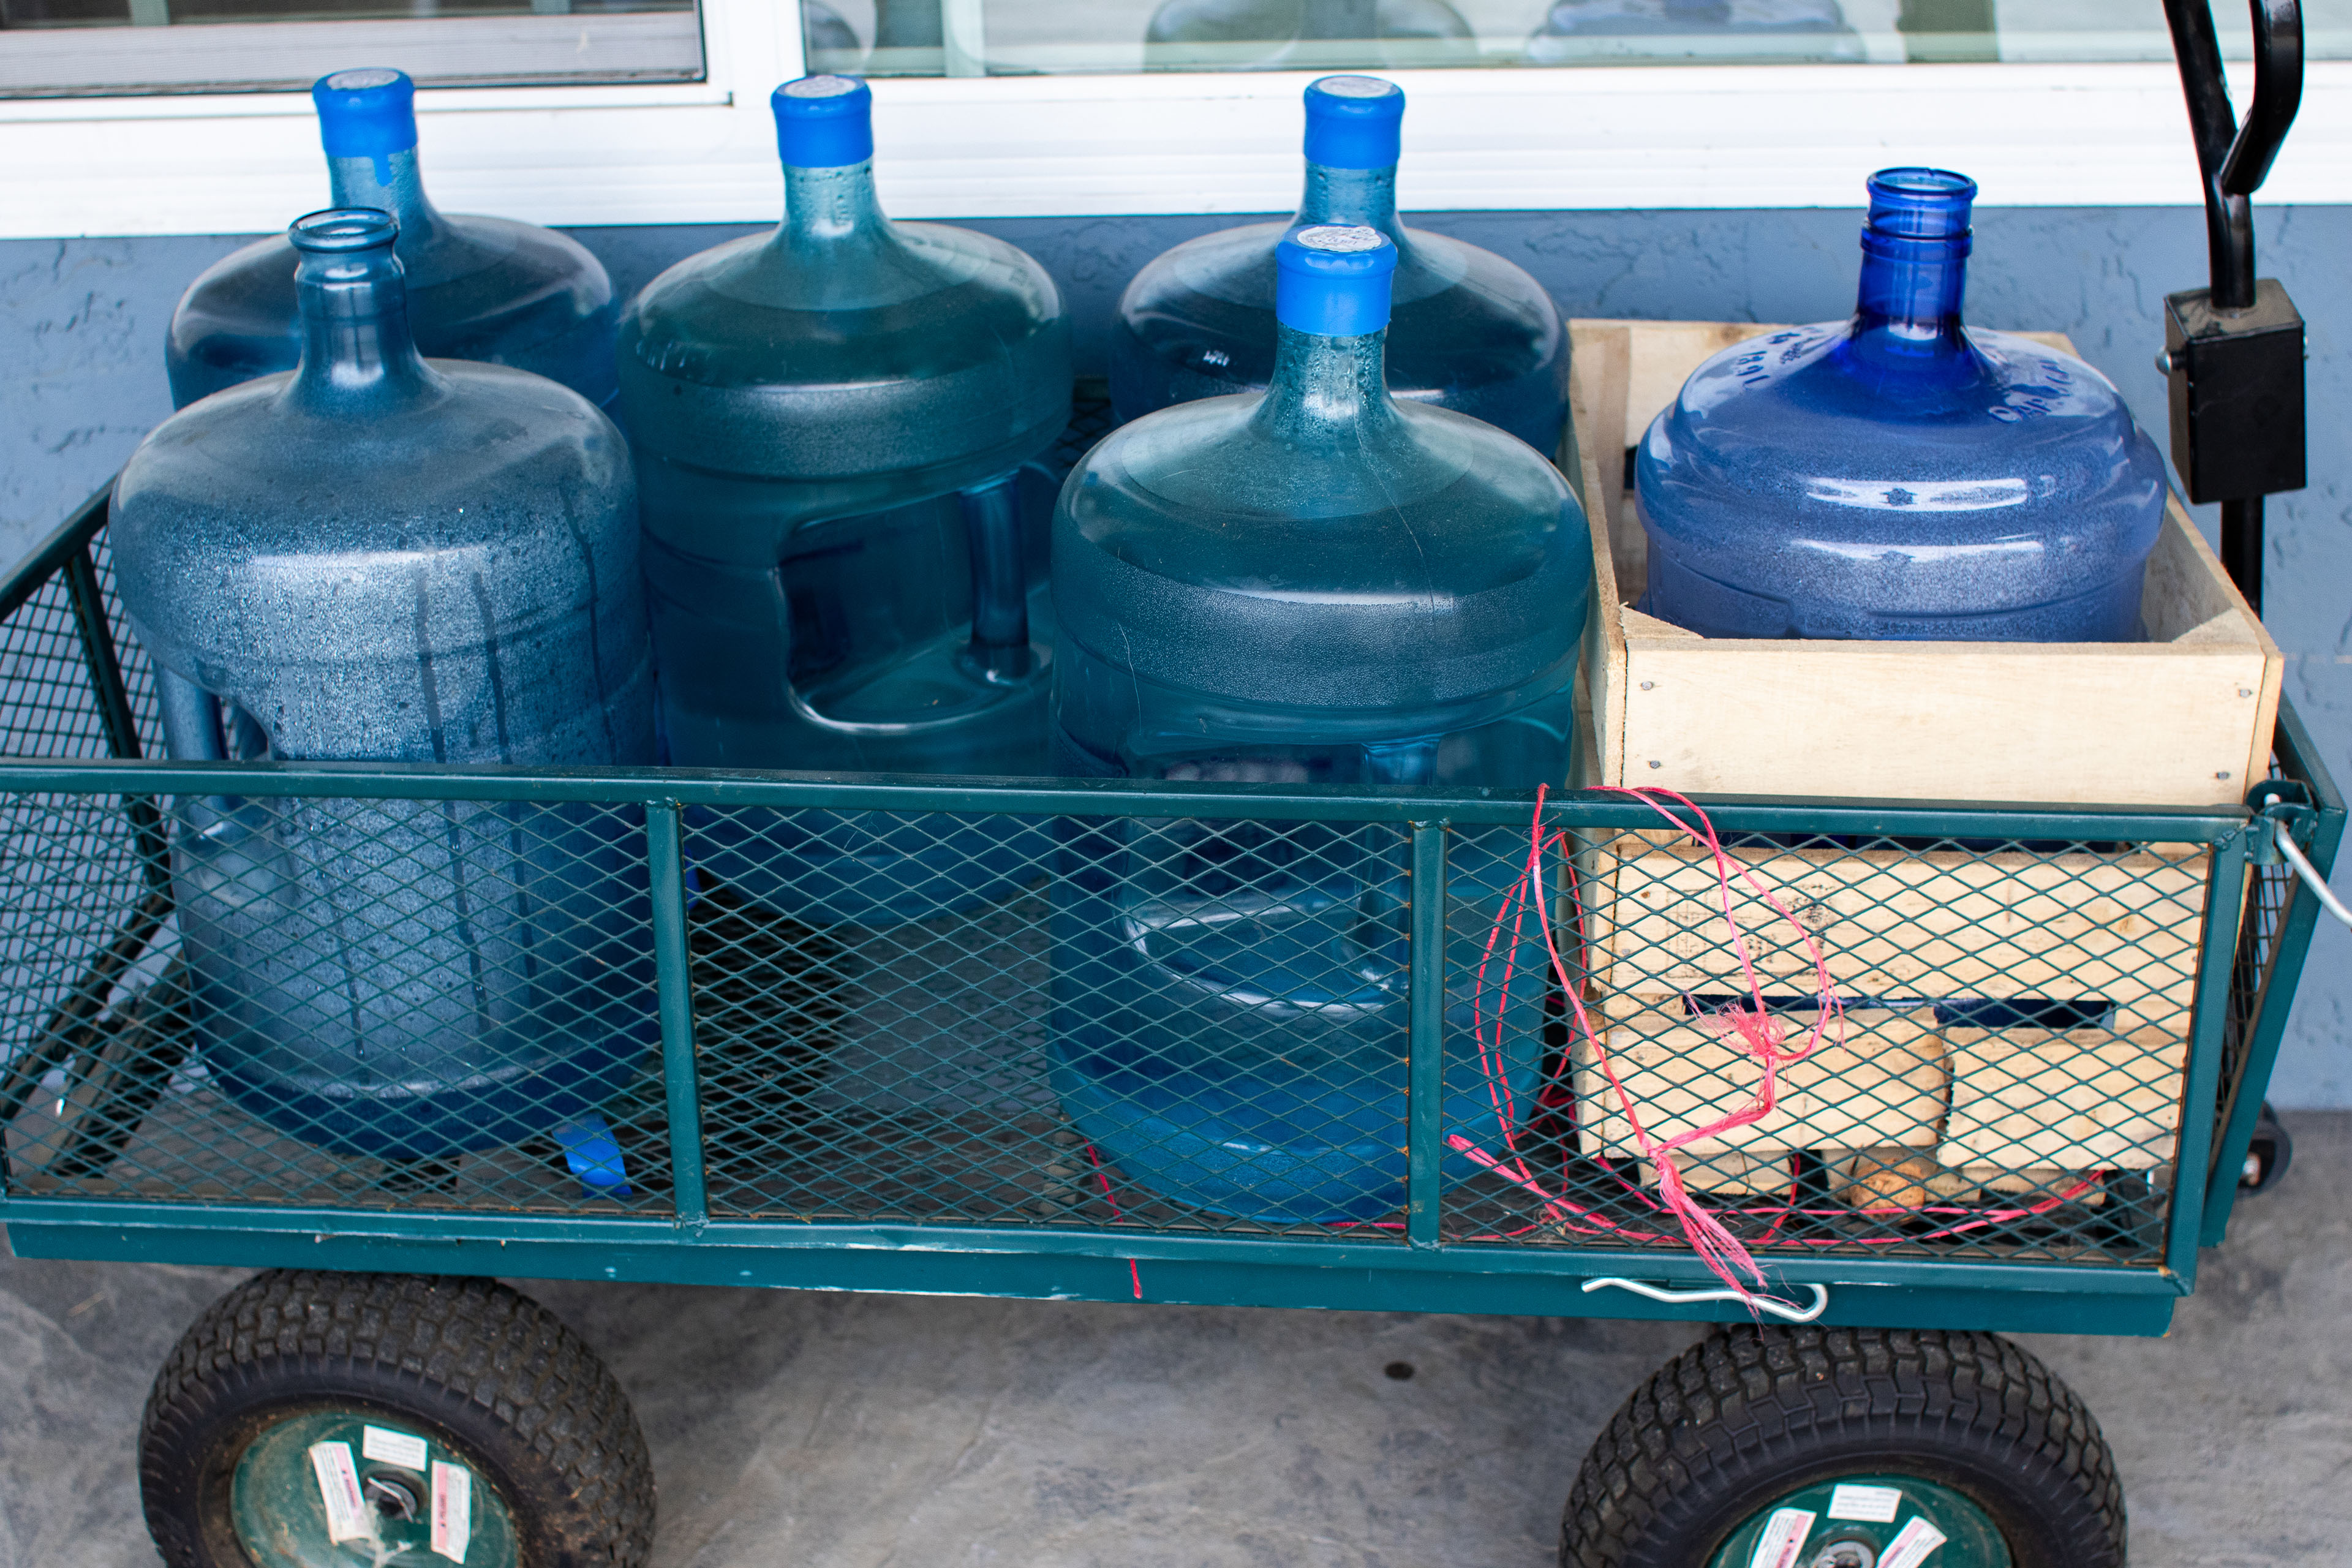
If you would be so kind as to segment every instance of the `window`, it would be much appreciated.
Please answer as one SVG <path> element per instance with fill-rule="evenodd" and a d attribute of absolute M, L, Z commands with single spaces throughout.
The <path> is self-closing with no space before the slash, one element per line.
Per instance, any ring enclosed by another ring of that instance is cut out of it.
<path fill-rule="evenodd" d="M 1387 69 L 1649 64 L 1760 64 L 2168 61 L 2171 52 L 2159 0 L 803 0 L 804 43 L 812 68 L 878 76 L 995 76 L 1176 71 Z M 2352 58 L 2352 0 L 2307 0 L 2305 10 L 2313 58 Z M 2249 54 L 2245 11 L 2223 2 L 2218 19 L 2239 58 Z"/>
<path fill-rule="evenodd" d="M 2158 0 L 653 0 L 672 10 L 616 9 L 614 0 L 572 0 L 567 15 L 530 9 L 535 0 L 372 0 L 376 16 L 335 9 L 353 0 L 0 0 L 0 236 L 261 233 L 317 205 L 325 188 L 306 88 L 314 76 L 353 64 L 398 63 L 420 78 L 419 124 L 435 195 L 446 207 L 567 226 L 772 222 L 781 200 L 769 91 L 806 69 L 856 68 L 876 77 L 882 196 L 895 216 L 967 218 L 1287 211 L 1298 196 L 1298 90 L 1314 68 L 1381 68 L 1410 93 L 1400 199 L 1418 210 L 1852 206 L 1868 169 L 1903 161 L 1948 163 L 1979 180 L 1985 205 L 2193 205 L 2200 184 Z M 2352 202 L 2352 0 L 2305 0 L 2314 53 L 2301 117 L 2263 201 Z M 1570 67 L 1527 69 L 1532 42 L 1567 5 L 1580 16 L 1642 14 L 1660 27 L 1606 35 Z M 1155 16 L 1279 16 L 1281 37 L 1174 40 L 1149 40 Z M 2241 106 L 2251 87 L 2244 5 L 2213 0 Z M 1832 31 L 1737 34 L 1728 27 L 1802 3 Z M 1070 243 L 1118 251 L 1118 230 L 1075 227 Z M 1450 51 L 1473 68 L 1422 68 L 1409 50 Z M 144 52 L 92 70 L 100 42 Z M 1562 216 L 1540 242 L 1577 244 L 1573 216 Z M 193 21 L 197 5 L 236 8 L 240 20 Z M 283 43 L 313 27 L 324 41 L 306 57 Z M 1305 38 L 1307 11 L 1325 6 L 1326 35 Z M 484 41 L 510 28 L 514 54 L 494 57 Z"/>
<path fill-rule="evenodd" d="M 702 37 L 694 0 L 0 0 L 0 95 L 18 97 L 242 91 L 303 89 L 320 76 L 356 62 L 399 67 L 428 86 L 693 80 L 704 75 Z"/>

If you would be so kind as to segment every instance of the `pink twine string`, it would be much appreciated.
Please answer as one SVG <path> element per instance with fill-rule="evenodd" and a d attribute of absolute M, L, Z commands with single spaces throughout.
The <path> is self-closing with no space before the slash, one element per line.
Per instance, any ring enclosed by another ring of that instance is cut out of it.
<path fill-rule="evenodd" d="M 1517 1147 L 1516 1104 L 1506 1074 L 1506 1013 L 1526 918 L 1532 907 L 1554 976 L 1617 1101 L 1643 1158 L 1657 1172 L 1658 1199 L 1616 1178 L 1652 1208 L 1672 1217 L 1686 1244 L 1753 1312 L 1759 1300 L 1741 1277 L 1761 1287 L 1767 1280 L 1748 1247 L 1688 1193 L 1675 1152 L 1766 1119 L 1776 1109 L 1780 1069 L 1808 1058 L 1834 1030 L 1838 1044 L 1844 1040 L 1844 1012 L 1820 943 L 1784 903 L 1747 868 L 1730 860 L 1706 813 L 1687 797 L 1670 790 L 1601 786 L 1644 802 L 1671 826 L 1705 843 L 1713 860 L 1721 913 L 1748 991 L 1746 1001 L 1702 1016 L 1719 1037 L 1756 1061 L 1762 1071 L 1748 1103 L 1717 1121 L 1666 1139 L 1652 1135 L 1611 1058 L 1604 1032 L 1595 1029 L 1556 942 L 1541 870 L 1546 849 L 1566 850 L 1566 832 L 1545 833 L 1540 820 L 1547 790 L 1538 788 L 1528 859 L 1494 921 L 1476 973 L 1473 1001 L 1474 1042 L 1504 1141 L 1500 1158 L 1460 1134 L 1448 1135 L 1449 1147 L 1539 1200 L 1546 1222 L 1577 1234 L 1649 1243 L 1674 1239 L 1668 1235 L 1628 1228 L 1614 1218 L 1549 1192 L 1528 1168 Z M 1812 1247 L 1919 1243 L 2044 1214 L 2094 1188 L 2099 1176 L 2095 1172 L 2061 1194 L 2021 1207 L 1980 1211 L 1961 1207 L 1810 1210 L 1797 1208 L 1797 1163 L 1792 1155 L 1788 1198 L 1774 1207 L 1723 1210 L 1727 1215 L 1771 1219 L 1757 1246 Z M 1736 914 L 1731 879 L 1734 873 L 1801 938 L 1813 968 L 1819 1007 L 1802 1047 L 1788 1047 L 1786 1026 L 1767 1010 L 1747 938 Z M 1779 1237 L 1780 1229 L 1792 1217 L 1838 1217 L 1858 1212 L 1962 1216 L 1961 1222 L 1923 1235 L 1873 1237 Z M 1660 802 L 1676 802 L 1698 820 L 1696 833 Z M 1491 1037 L 1485 1021 L 1491 973 L 1496 996 Z M 1507 1240 L 1541 1226 L 1530 1227 L 1472 1240 Z M 1552 1086 L 1547 1083 L 1537 1102 L 1549 1103 Z M 1555 1071 L 1565 1072 L 1573 1047 Z"/>
<path fill-rule="evenodd" d="M 1087 1154 L 1115 1224 L 1122 1219 L 1122 1211 L 1102 1163 L 1094 1146 L 1089 1142 L 1086 1147 Z M 1139 1278 L 1139 1266 L 1134 1258 L 1129 1260 L 1134 1300 L 1139 1301 L 1144 1299 Z"/>

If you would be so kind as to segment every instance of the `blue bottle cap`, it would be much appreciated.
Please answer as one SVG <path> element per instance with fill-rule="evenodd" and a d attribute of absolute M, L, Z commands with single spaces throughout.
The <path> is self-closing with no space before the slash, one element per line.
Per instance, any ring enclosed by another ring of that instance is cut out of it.
<path fill-rule="evenodd" d="M 1311 226 L 1292 230 L 1277 244 L 1276 314 L 1281 324 L 1319 336 L 1358 336 L 1380 331 L 1390 323 L 1392 275 L 1397 264 L 1396 247 L 1381 231 L 1365 226 Z"/>
<path fill-rule="evenodd" d="M 782 162 L 789 167 L 834 168 L 863 163 L 873 156 L 870 89 L 862 80 L 836 75 L 813 75 L 788 82 L 776 89 L 772 98 Z"/>
<path fill-rule="evenodd" d="M 1865 247 L 1885 255 L 1902 249 L 1916 250 L 1922 241 L 1965 254 L 1970 241 L 1971 205 L 1978 190 L 1975 182 L 1958 173 L 1924 167 L 1899 167 L 1877 171 L 1866 182 L 1870 203 L 1864 236 Z"/>
<path fill-rule="evenodd" d="M 1334 75 L 1311 82 L 1305 90 L 1306 120 L 1304 148 L 1307 163 L 1334 168 L 1373 169 L 1391 167 L 1399 162 L 1404 97 L 1402 89 L 1386 79 L 1360 75 Z"/>
<path fill-rule="evenodd" d="M 320 79 L 311 89 L 325 151 L 330 157 L 381 157 L 416 147 L 418 139 L 414 110 L 415 83 L 404 72 L 384 67 L 341 70 Z"/>

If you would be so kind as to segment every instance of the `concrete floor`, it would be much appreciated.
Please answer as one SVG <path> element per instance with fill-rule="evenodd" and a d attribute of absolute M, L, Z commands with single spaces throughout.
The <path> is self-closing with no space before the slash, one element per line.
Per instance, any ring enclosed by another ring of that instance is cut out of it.
<path fill-rule="evenodd" d="M 598 1345 L 633 1395 L 660 1477 L 662 1568 L 920 1568 L 953 1564 L 1128 1568 L 1537 1568 L 1552 1561 L 1559 1510 L 1585 1446 L 1633 1385 L 1693 1336 L 1688 1329 L 1614 1323 L 1077 1305 L 519 1281 Z M 2352 1114 L 2290 1116 L 2299 1157 L 2286 1187 L 2250 1204 L 2166 1341 L 2031 1340 L 2101 1415 L 2129 1489 L 2136 1568 L 2275 1568 L 2352 1562 Z M 132 1449 L 138 1413 L 154 1368 L 201 1306 L 240 1277 L 235 1270 L 0 1261 L 0 1568 L 113 1568 L 155 1561 L 139 1519 Z M 1417 1369 L 1409 1382 L 1383 1375 L 1395 1361 Z"/>

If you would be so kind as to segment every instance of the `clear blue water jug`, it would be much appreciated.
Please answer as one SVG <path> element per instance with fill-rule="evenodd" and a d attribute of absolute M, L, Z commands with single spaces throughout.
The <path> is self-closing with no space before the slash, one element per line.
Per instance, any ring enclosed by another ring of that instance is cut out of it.
<path fill-rule="evenodd" d="M 780 227 L 690 257 L 652 281 L 624 311 L 620 339 L 622 405 L 639 460 L 648 585 L 669 755 L 679 765 L 1003 775 L 1044 773 L 1050 633 L 1044 583 L 1050 483 L 1023 475 L 1067 424 L 1072 389 L 1067 322 L 1053 280 L 1022 250 L 971 230 L 886 219 L 874 195 L 869 89 L 852 79 L 821 75 L 785 84 L 773 96 L 787 209 Z M 890 826 L 866 819 L 739 814 L 698 816 L 693 851 L 701 868 L 767 908 L 809 920 L 887 922 L 941 911 L 1035 876 L 1046 846 L 996 821 Z"/>
<path fill-rule="evenodd" d="M 1388 389 L 1397 396 L 1475 416 L 1510 432 L 1549 457 L 1557 453 L 1565 416 L 1570 358 L 1569 339 L 1554 302 L 1526 271 L 1486 250 L 1401 224 L 1394 201 L 1404 94 L 1394 84 L 1370 76 L 1338 76 L 1321 79 L 1306 89 L 1306 184 L 1297 226 L 1370 226 L 1389 238 L 1398 260 L 1387 359 Z M 1214 233 L 1179 245 L 1147 265 L 1126 289 L 1113 329 L 1110 379 L 1115 413 L 1123 422 L 1180 402 L 1265 387 L 1276 355 L 1275 247 L 1291 225 L 1256 223 Z"/>
<path fill-rule="evenodd" d="M 1749 60 L 1856 62 L 1868 58 L 1859 35 L 1852 29 L 1836 0 L 1557 0 L 1526 47 L 1528 62 L 1550 66 L 1583 63 L 1612 56 L 1727 61 Z"/>
<path fill-rule="evenodd" d="M 1385 68 L 1474 66 L 1479 63 L 1475 33 L 1465 18 L 1446 0 L 1166 0 L 1154 13 L 1146 31 L 1147 63 L 1173 68 L 1313 69 L 1376 63 Z"/>
<path fill-rule="evenodd" d="M 1369 226 L 1311 226 L 1280 245 L 1279 346 L 1268 391 L 1189 403 L 1125 426 L 1100 443 L 1066 482 L 1055 521 L 1053 567 L 1062 642 L 1055 668 L 1056 742 L 1064 772 L 1079 775 L 1354 784 L 1561 785 L 1570 774 L 1570 698 L 1591 589 L 1591 556 L 1583 513 L 1557 470 L 1523 443 L 1478 420 L 1389 395 L 1381 367 L 1395 245 Z M 1105 1160 L 1158 1194 L 1220 1212 L 1280 1223 L 1377 1219 L 1402 1201 L 1405 1105 L 1407 836 L 1396 826 L 1225 824 L 1181 820 L 1067 824 L 1053 913 L 1052 1079 L 1064 1109 Z M 1445 999 L 1444 1117 L 1450 1127 L 1497 1150 L 1496 1081 L 1525 1109 L 1537 1065 L 1541 960 L 1532 922 L 1503 1017 L 1505 1064 L 1489 1074 L 1473 1044 L 1472 984 L 1507 889 L 1528 859 L 1528 827 L 1455 833 L 1446 919 L 1454 983 Z"/>
<path fill-rule="evenodd" d="M 518 369 L 419 358 L 406 325 L 394 221 L 378 210 L 332 210 L 293 225 L 304 343 L 299 370 L 252 380 L 175 415 L 149 436 L 117 480 L 110 530 L 124 609 L 156 668 L 170 753 L 176 759 L 485 763 L 551 767 L 652 762 L 652 682 L 630 459 L 610 419 L 576 393 Z M 215 1085 L 279 1131 L 340 1151 L 407 1160 L 516 1142 L 578 1118 L 621 1089 L 654 1039 L 642 830 L 609 809 L 453 802 L 182 797 L 173 832 L 178 921 L 197 985 L 200 1047 Z"/>
<path fill-rule="evenodd" d="M 418 158 L 413 82 L 397 69 L 366 68 L 331 73 L 311 89 L 329 167 L 333 207 L 387 210 L 399 223 L 398 255 L 406 274 L 411 332 L 425 355 L 507 364 L 554 379 L 603 406 L 614 389 L 612 349 L 617 305 L 604 266 L 576 241 L 544 227 L 503 218 L 440 213 L 425 195 Z M 235 251 L 201 273 L 182 297 L 168 330 L 167 363 L 174 405 L 181 408 L 232 384 L 295 367 L 304 344 L 296 282 L 297 255 L 284 237 L 273 237 Z"/>
<path fill-rule="evenodd" d="M 1709 637 L 2052 641 L 2137 640 L 2146 566 L 2163 518 L 2167 482 L 2163 460 L 2106 378 L 2077 358 L 2018 335 L 1964 328 L 1960 317 L 1974 184 L 1956 173 L 1898 167 L 1871 176 L 1858 305 L 1853 318 L 1754 337 L 1709 359 L 1650 426 L 1637 451 L 1637 500 L 1648 543 L 1645 611 Z"/>

